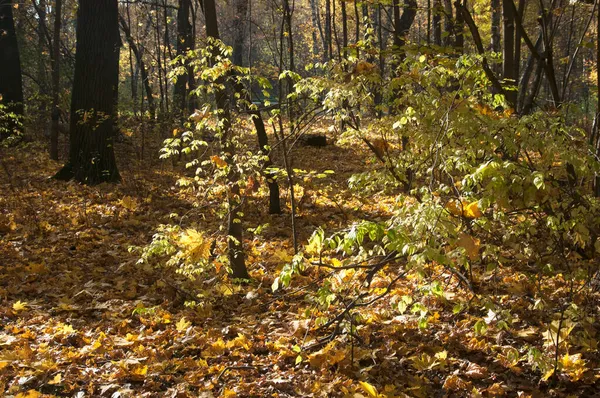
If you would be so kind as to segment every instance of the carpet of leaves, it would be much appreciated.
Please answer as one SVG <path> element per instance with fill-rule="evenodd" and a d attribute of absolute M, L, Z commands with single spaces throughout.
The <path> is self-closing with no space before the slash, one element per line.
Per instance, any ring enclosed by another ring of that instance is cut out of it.
<path fill-rule="evenodd" d="M 421 280 L 407 276 L 387 298 L 368 309 L 361 329 L 362 345 L 341 338 L 313 352 L 298 352 L 314 330 L 306 295 L 318 288 L 317 272 L 297 278 L 291 288 L 274 294 L 270 287 L 281 266 L 292 257 L 288 209 L 280 216 L 268 216 L 264 188 L 253 194 L 246 207 L 247 227 L 270 223 L 262 236 L 247 236 L 248 263 L 253 282 L 244 286 L 231 283 L 222 273 L 192 283 L 157 269 L 137 265 L 138 255 L 128 248 L 148 244 L 158 224 L 173 222 L 173 214 L 208 231 L 217 231 L 220 221 L 210 206 L 198 208 L 195 193 L 174 187 L 180 169 L 157 159 L 136 160 L 130 148 L 119 148 L 123 184 L 89 187 L 48 179 L 61 165 L 48 159 L 42 144 L 33 142 L 1 152 L 0 196 L 0 392 L 7 397 L 73 396 L 78 397 L 235 397 L 341 396 L 358 397 L 508 396 L 598 396 L 598 356 L 589 356 L 576 383 L 566 378 L 556 385 L 540 382 L 540 376 L 515 359 L 512 350 L 530 343 L 542 347 L 544 328 L 528 310 L 528 281 L 513 270 L 501 270 L 494 276 L 504 304 L 519 314 L 518 332 L 497 331 L 483 336 L 475 333 L 473 326 L 485 313 L 453 315 L 452 306 L 442 299 L 428 303 L 431 313 L 427 330 L 420 330 L 415 318 L 395 312 L 389 302 L 420 287 Z M 319 171 L 333 168 L 335 176 L 301 185 L 298 221 L 302 243 L 318 225 L 340 228 L 357 219 L 382 219 L 389 213 L 394 197 L 380 196 L 366 200 L 354 196 L 347 188 L 346 179 L 354 172 L 370 165 L 366 151 L 358 145 L 301 148 L 296 156 L 297 166 Z M 448 295 L 471 297 L 450 275 L 445 275 Z M 201 296 L 195 308 L 184 305 L 198 291 Z M 432 268 L 430 273 L 444 276 L 444 270 Z"/>

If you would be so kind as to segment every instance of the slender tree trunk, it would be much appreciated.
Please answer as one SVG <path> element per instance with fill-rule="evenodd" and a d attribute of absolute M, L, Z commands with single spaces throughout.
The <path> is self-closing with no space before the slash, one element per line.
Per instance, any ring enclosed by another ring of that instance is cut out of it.
<path fill-rule="evenodd" d="M 165 81 L 167 76 L 164 76 L 163 71 L 161 50 L 160 27 L 160 23 L 158 17 L 155 19 L 156 24 L 154 33 L 156 43 L 155 52 L 157 60 L 158 77 L 160 97 L 160 105 L 159 107 L 161 116 L 167 111 L 165 106 L 166 100 L 166 94 L 165 87 L 163 84 L 163 77 Z M 158 16 L 159 14 L 159 8 L 156 2 L 155 9 L 155 15 Z M 151 15 L 148 16 L 151 18 Z"/>
<path fill-rule="evenodd" d="M 188 51 L 193 49 L 192 25 L 190 23 L 190 18 L 191 0 L 179 0 L 177 14 L 177 43 L 176 48 L 178 57 L 185 57 Z M 173 100 L 173 109 L 177 117 L 184 118 L 188 100 L 189 92 L 190 73 L 189 68 L 189 62 L 185 59 L 183 62 L 185 72 L 179 75 L 174 85 Z"/>
<path fill-rule="evenodd" d="M 515 72 L 514 72 L 517 85 L 519 81 L 520 76 L 521 58 L 521 51 L 522 39 L 521 32 L 515 27 L 515 45 L 514 68 Z M 522 20 L 525 13 L 526 4 L 525 0 L 519 0 L 519 3 L 517 13 L 519 14 L 516 16 Z M 518 90 L 517 95 L 518 97 Z"/>
<path fill-rule="evenodd" d="M 230 170 L 228 177 L 230 189 L 228 197 L 228 256 L 233 278 L 249 279 L 249 275 L 246 268 L 245 261 L 245 256 L 243 248 L 243 231 L 241 219 L 241 209 L 242 205 L 240 188 L 238 182 L 239 176 L 235 170 L 233 159 L 235 149 L 232 143 L 231 136 L 231 125 L 229 104 L 229 100 L 227 90 L 223 89 L 219 89 L 215 93 L 216 104 L 220 115 L 220 121 L 222 128 L 221 140 L 222 150 L 225 154 L 225 159 L 229 166 Z M 216 11 L 215 0 L 204 0 L 204 11 L 206 23 L 206 33 L 207 37 L 218 40 L 220 39 Z M 223 81 L 216 83 L 220 85 L 225 83 Z"/>
<path fill-rule="evenodd" d="M 444 25 L 444 29 L 445 35 L 442 41 L 444 46 L 453 46 L 452 39 L 454 32 L 453 9 L 452 4 L 452 0 L 443 0 Z"/>
<path fill-rule="evenodd" d="M 23 102 L 22 77 L 19 51 L 13 16 L 13 4 L 12 0 L 0 0 L 0 77 L 0 102 L 5 106 L 8 112 L 13 112 L 17 115 L 18 119 L 22 119 L 23 113 Z M 0 140 L 15 132 L 22 132 L 20 125 L 20 120 L 11 121 L 4 132 L 0 127 Z"/>
<path fill-rule="evenodd" d="M 348 36 L 348 29 L 346 3 L 344 0 L 341 1 L 342 24 L 342 45 L 343 49 L 342 52 L 343 58 L 347 58 Z"/>
<path fill-rule="evenodd" d="M 530 52 L 530 54 L 525 65 L 522 77 L 520 78 L 519 85 L 517 104 L 516 109 L 519 114 L 523 113 L 523 108 L 526 100 L 527 92 L 534 67 L 536 64 L 536 59 L 533 52 Z M 542 44 L 542 35 L 540 34 L 535 44 L 536 51 L 540 51 Z M 540 62 L 538 68 L 542 66 Z"/>
<path fill-rule="evenodd" d="M 48 48 L 48 34 L 46 22 L 47 16 L 47 7 L 46 0 L 38 0 L 39 2 L 36 8 L 38 12 L 38 48 L 39 52 L 37 62 L 37 78 L 42 101 L 40 104 L 38 123 L 42 129 L 44 138 L 48 136 L 47 111 L 46 96 L 49 94 L 46 76 L 46 60 L 44 48 Z"/>
<path fill-rule="evenodd" d="M 431 31 L 432 31 L 431 27 L 432 21 L 431 14 L 431 0 L 427 0 L 427 46 L 431 45 Z"/>
<path fill-rule="evenodd" d="M 54 176 L 62 180 L 74 179 L 81 183 L 92 185 L 104 182 L 115 182 L 120 180 L 114 153 L 114 140 L 116 117 L 115 101 L 118 89 L 119 55 L 120 40 L 118 26 L 118 0 L 80 0 L 77 15 L 77 39 L 75 69 L 71 103 L 70 146 L 68 163 Z"/>
<path fill-rule="evenodd" d="M 458 4 L 458 10 L 462 15 L 462 17 L 470 31 L 474 43 L 478 53 L 483 57 L 482 62 L 482 67 L 485 73 L 492 85 L 492 93 L 497 94 L 504 94 L 504 90 L 496 75 L 494 73 L 490 67 L 486 56 L 485 55 L 485 51 L 479 30 L 468 9 L 465 4 Z"/>
<path fill-rule="evenodd" d="M 60 80 L 60 39 L 62 16 L 62 0 L 55 0 L 54 9 L 54 26 L 51 63 L 52 87 L 52 105 L 51 122 L 50 145 L 50 156 L 54 161 L 59 159 L 58 147 L 60 111 L 59 104 Z"/>
<path fill-rule="evenodd" d="M 591 142 L 596 146 L 596 156 L 598 157 L 600 154 L 600 133 L 599 135 L 600 127 L 600 59 L 600 8 L 599 6 L 597 11 L 596 42 L 596 51 L 597 83 L 597 89 L 596 120 L 596 132 L 595 142 Z M 596 197 L 600 197 L 600 175 L 596 174 L 595 178 L 594 187 L 594 193 Z"/>
<path fill-rule="evenodd" d="M 318 55 L 318 42 L 317 31 L 318 33 L 323 46 L 323 51 L 326 52 L 326 43 L 321 26 L 318 7 L 318 0 L 310 0 L 311 10 L 312 32 L 312 38 L 313 42 L 312 49 L 314 56 Z"/>
<path fill-rule="evenodd" d="M 458 0 L 455 2 L 456 12 L 456 18 L 454 27 L 455 35 L 455 46 L 458 52 L 462 53 L 464 49 L 464 20 L 462 15 L 459 11 L 459 7 L 467 0 Z"/>
<path fill-rule="evenodd" d="M 503 65 L 503 77 L 505 82 L 512 86 L 516 85 L 517 78 L 515 68 L 515 61 L 514 57 L 515 53 L 515 24 L 514 5 L 513 0 L 503 0 Z M 509 103 L 514 107 L 517 99 L 517 91 L 510 89 L 506 91 L 506 96 Z"/>
<path fill-rule="evenodd" d="M 325 0 L 325 39 L 326 43 L 325 58 L 327 60 L 331 59 L 333 56 L 332 33 L 331 20 L 331 0 Z"/>
<path fill-rule="evenodd" d="M 234 19 L 234 38 L 232 60 L 235 65 L 243 66 L 243 53 L 245 46 L 248 6 L 248 0 L 236 0 L 234 3 L 236 12 Z"/>
<path fill-rule="evenodd" d="M 501 39 L 501 31 L 502 11 L 502 7 L 501 0 L 491 0 L 491 41 L 490 50 L 495 53 L 500 53 L 502 48 Z M 491 65 L 492 70 L 497 74 L 500 74 L 501 65 L 496 63 Z"/>
<path fill-rule="evenodd" d="M 434 44 L 438 46 L 442 46 L 442 37 L 441 20 L 442 8 L 441 4 L 441 0 L 433 0 L 433 30 Z"/>
<path fill-rule="evenodd" d="M 156 106 L 151 85 L 150 84 L 148 73 L 142 54 L 131 34 L 130 27 L 121 15 L 119 19 L 121 27 L 125 35 L 126 40 L 130 48 L 133 52 L 140 71 L 143 86 L 146 93 L 146 97 L 150 114 L 152 120 L 155 118 Z"/>

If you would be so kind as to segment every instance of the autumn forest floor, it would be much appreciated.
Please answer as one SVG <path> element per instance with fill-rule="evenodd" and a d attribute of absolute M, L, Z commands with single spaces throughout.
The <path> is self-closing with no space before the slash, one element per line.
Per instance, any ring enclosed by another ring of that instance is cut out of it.
<path fill-rule="evenodd" d="M 473 333 L 473 323 L 487 315 L 477 310 L 454 316 L 451 304 L 441 300 L 429 303 L 433 311 L 427 329 L 421 331 L 413 318 L 393 311 L 390 303 L 423 283 L 416 278 L 405 278 L 393 293 L 367 310 L 361 330 L 362 344 L 342 338 L 309 353 L 296 350 L 315 337 L 306 296 L 318 288 L 318 273 L 296 278 L 290 288 L 273 293 L 270 285 L 292 253 L 288 194 L 283 192 L 284 215 L 269 215 L 264 185 L 246 200 L 244 228 L 269 224 L 261 235 L 246 234 L 247 263 L 253 282 L 237 286 L 220 274 L 202 278 L 192 283 L 175 274 L 137 263 L 140 254 L 130 248 L 148 245 L 159 224 L 178 224 L 216 233 L 222 223 L 215 203 L 174 185 L 184 168 L 169 161 L 159 161 L 155 148 L 146 148 L 145 160 L 140 160 L 138 142 L 119 143 L 117 149 L 123 182 L 117 185 L 84 186 L 48 179 L 61 166 L 47 157 L 44 144 L 34 141 L 0 152 L 0 389 L 4 396 L 123 396 L 171 397 L 252 396 L 380 396 L 401 397 L 470 396 L 600 396 L 599 355 L 588 358 L 588 366 L 579 381 L 540 382 L 540 375 L 514 360 L 513 346 L 543 345 L 544 326 L 529 310 L 529 282 L 516 270 L 501 270 L 495 275 L 497 296 L 518 315 L 514 332 L 499 331 L 482 336 Z M 365 147 L 356 143 L 340 143 L 322 148 L 299 146 L 294 155 L 295 168 L 320 172 L 331 169 L 336 172 L 323 179 L 309 179 L 299 184 L 299 241 L 303 245 L 317 226 L 339 230 L 360 219 L 383 220 L 391 213 L 395 195 L 362 198 L 349 190 L 347 180 L 353 173 L 377 166 Z M 471 300 L 472 294 L 441 270 L 431 269 L 447 286 L 448 294 Z M 184 304 L 199 293 L 195 308 Z"/>

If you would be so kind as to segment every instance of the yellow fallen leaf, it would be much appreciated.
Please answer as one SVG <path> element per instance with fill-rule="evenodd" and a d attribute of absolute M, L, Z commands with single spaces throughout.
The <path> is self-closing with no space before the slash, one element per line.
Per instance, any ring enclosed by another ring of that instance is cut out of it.
<path fill-rule="evenodd" d="M 176 324 L 176 327 L 177 331 L 184 332 L 191 326 L 191 322 L 189 322 L 184 318 L 186 317 L 182 317 Z"/>
<path fill-rule="evenodd" d="M 62 374 L 60 373 L 58 373 L 52 380 L 48 382 L 48 384 L 53 385 L 57 385 L 61 383 L 62 381 Z"/>
<path fill-rule="evenodd" d="M 137 201 L 133 198 L 130 196 L 124 196 L 120 201 L 121 206 L 128 210 L 133 212 L 137 209 L 138 205 Z"/>
<path fill-rule="evenodd" d="M 15 398 L 37 398 L 42 397 L 42 393 L 40 393 L 34 390 L 30 390 L 24 393 L 20 393 L 15 396 Z"/>
<path fill-rule="evenodd" d="M 362 387 L 364 391 L 368 393 L 370 397 L 377 398 L 379 394 L 378 393 L 376 388 L 367 382 L 359 381 L 360 386 Z"/>
<path fill-rule="evenodd" d="M 16 302 L 15 302 L 12 307 L 14 311 L 19 312 L 24 310 L 27 309 L 28 304 L 26 303 L 28 302 L 21 302 L 20 300 Z"/>
<path fill-rule="evenodd" d="M 136 376 L 144 376 L 147 374 L 148 370 L 148 366 L 146 365 L 142 366 L 139 366 L 133 369 L 132 374 Z"/>
<path fill-rule="evenodd" d="M 225 390 L 223 391 L 221 396 L 224 398 L 233 398 L 237 396 L 236 392 L 232 390 L 225 388 Z"/>

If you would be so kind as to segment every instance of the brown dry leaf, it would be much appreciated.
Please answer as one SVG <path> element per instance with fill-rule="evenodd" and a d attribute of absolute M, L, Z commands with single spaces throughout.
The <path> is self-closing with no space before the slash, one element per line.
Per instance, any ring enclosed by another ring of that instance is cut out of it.
<path fill-rule="evenodd" d="M 469 235 L 465 233 L 461 233 L 457 242 L 458 246 L 463 247 L 470 261 L 476 261 L 479 257 L 480 244 L 480 240 Z"/>
<path fill-rule="evenodd" d="M 465 372 L 466 376 L 472 379 L 482 379 L 487 377 L 488 373 L 487 369 L 475 363 L 471 362 L 470 362 Z"/>
<path fill-rule="evenodd" d="M 450 391 L 470 391 L 471 383 L 464 380 L 455 374 L 450 374 L 445 380 L 443 386 L 444 389 Z"/>
<path fill-rule="evenodd" d="M 487 394 L 492 397 L 500 397 L 505 395 L 506 393 L 505 387 L 500 383 L 494 383 L 493 385 L 486 389 Z"/>

